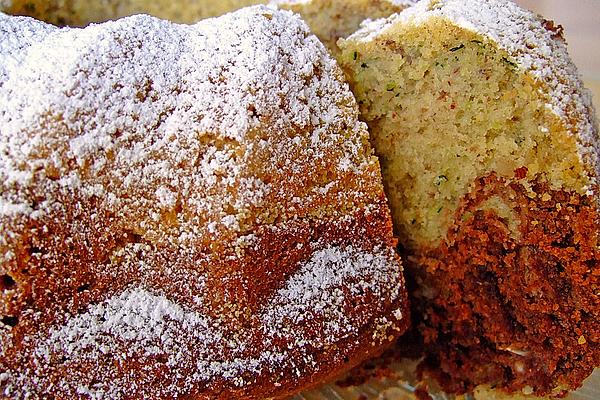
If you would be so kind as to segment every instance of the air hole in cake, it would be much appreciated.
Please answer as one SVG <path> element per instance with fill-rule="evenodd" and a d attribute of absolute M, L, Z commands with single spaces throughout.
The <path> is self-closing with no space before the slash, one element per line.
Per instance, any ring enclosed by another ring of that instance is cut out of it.
<path fill-rule="evenodd" d="M 44 251 L 40 248 L 36 246 L 31 246 L 29 249 L 29 254 L 32 255 L 39 255 L 44 254 Z"/>
<path fill-rule="evenodd" d="M 138 243 L 142 242 L 143 238 L 144 237 L 140 234 L 134 233 L 136 232 L 131 232 L 129 237 L 131 238 L 130 241 L 130 242 L 134 243 Z"/>
<path fill-rule="evenodd" d="M 86 284 L 81 285 L 75 290 L 79 293 L 82 293 L 89 290 L 91 285 L 86 283 Z"/>
<path fill-rule="evenodd" d="M 31 207 L 33 210 L 37 210 L 39 209 L 39 205 L 45 202 L 47 200 L 43 197 L 39 197 L 31 200 Z"/>
<path fill-rule="evenodd" d="M 58 359 L 57 357 L 56 364 L 63 364 L 67 361 L 67 357 L 63 355 L 61 355 Z"/>
<path fill-rule="evenodd" d="M 247 110 L 250 117 L 258 117 L 259 115 L 257 111 L 255 106 L 253 104 L 249 104 L 247 107 Z"/>
<path fill-rule="evenodd" d="M 122 247 L 129 243 L 138 243 L 142 242 L 143 236 L 134 232 L 133 230 L 126 229 L 125 231 L 124 229 L 122 236 L 118 239 L 117 240 L 117 246 Z"/>
<path fill-rule="evenodd" d="M 2 291 L 6 291 L 11 290 L 16 287 L 16 282 L 13 277 L 7 274 L 2 274 L 4 275 L 0 275 L 0 290 Z"/>
<path fill-rule="evenodd" d="M 0 320 L 1 323 L 7 326 L 14 327 L 18 324 L 18 317 L 12 316 L 3 316 Z"/>
<path fill-rule="evenodd" d="M 159 363 L 166 364 L 169 360 L 168 356 L 164 354 L 160 354 L 156 356 L 156 359 Z"/>
<path fill-rule="evenodd" d="M 181 200 L 178 196 L 178 198 L 176 202 L 174 210 L 175 214 L 179 215 L 183 210 L 183 205 Z"/>

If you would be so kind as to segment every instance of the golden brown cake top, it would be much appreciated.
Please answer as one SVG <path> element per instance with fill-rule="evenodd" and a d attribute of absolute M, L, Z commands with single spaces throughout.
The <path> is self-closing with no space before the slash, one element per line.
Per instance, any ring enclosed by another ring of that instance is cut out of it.
<path fill-rule="evenodd" d="M 376 175 L 376 159 L 371 156 L 365 126 L 356 119 L 355 101 L 334 64 L 316 38 L 309 35 L 301 21 L 287 27 L 266 8 L 252 14 L 248 11 L 190 26 L 179 25 L 140 16 L 81 29 L 57 29 L 26 18 L 2 16 L 3 33 L 0 90 L 3 119 L 0 170 L 3 183 L 2 208 L 6 213 L 28 214 L 44 212 L 52 207 L 52 195 L 56 190 L 77 189 L 87 196 L 99 196 L 123 216 L 137 215 L 134 228 L 154 233 L 159 217 L 178 205 L 177 190 L 186 198 L 185 213 L 202 216 L 204 223 L 185 220 L 171 234 L 184 245 L 187 233 L 245 232 L 249 225 L 300 215 L 316 215 L 342 195 L 350 209 L 371 199 L 379 184 L 365 179 L 360 185 L 342 185 L 344 178 L 365 174 Z M 27 201 L 26 188 L 45 194 L 45 206 L 33 211 Z M 316 178 L 306 173 L 308 159 L 316 159 L 316 167 L 329 171 L 330 176 Z M 285 187 L 268 183 L 281 181 L 287 176 Z M 256 213 L 258 209 L 270 211 L 271 215 Z"/>

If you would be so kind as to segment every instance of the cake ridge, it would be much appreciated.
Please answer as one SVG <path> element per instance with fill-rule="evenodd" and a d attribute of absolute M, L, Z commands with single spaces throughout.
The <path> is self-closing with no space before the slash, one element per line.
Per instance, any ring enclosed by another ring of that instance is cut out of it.
<path fill-rule="evenodd" d="M 193 128 L 200 133 L 219 131 L 218 141 L 229 141 L 236 147 L 246 144 L 261 118 L 271 120 L 274 129 L 314 127 L 310 148 L 301 151 L 323 155 L 333 146 L 344 141 L 336 132 L 345 126 L 366 132 L 364 124 L 350 120 L 356 116 L 355 103 L 345 84 L 321 76 L 305 89 L 303 80 L 287 81 L 280 74 L 312 77 L 313 62 L 320 57 L 324 68 L 339 76 L 332 60 L 323 57 L 325 50 L 314 37 L 304 34 L 315 53 L 296 51 L 293 61 L 284 66 L 273 62 L 280 55 L 268 53 L 270 48 L 291 47 L 289 32 L 307 28 L 296 16 L 292 27 L 276 26 L 265 18 L 250 17 L 253 11 L 242 11 L 224 18 L 226 23 L 236 24 L 241 31 L 222 33 L 208 21 L 196 26 L 177 25 L 148 16 L 134 16 L 83 29 L 72 28 L 54 29 L 26 17 L 1 17 L 8 23 L 21 31 L 43 27 L 30 46 L 28 55 L 19 54 L 20 62 L 13 66 L 13 76 L 9 79 L 7 73 L 0 75 L 3 123 L 0 150 L 11 154 L 0 162 L 0 173 L 10 185 L 29 185 L 34 180 L 32 169 L 53 169 L 52 173 L 60 175 L 59 184 L 64 189 L 81 186 L 80 176 L 62 175 L 60 170 L 67 170 L 66 161 L 51 163 L 37 159 L 35 168 L 28 168 L 24 161 L 40 152 L 36 147 L 45 147 L 39 136 L 25 137 L 13 133 L 26 129 L 44 119 L 50 108 L 61 104 L 60 114 L 43 123 L 59 125 L 68 122 L 71 138 L 67 143 L 56 142 L 47 147 L 68 147 L 69 157 L 81 167 L 87 163 L 87 176 L 102 171 L 106 161 L 103 153 L 112 152 L 124 166 L 114 171 L 115 179 L 127 184 L 144 178 L 144 174 L 135 174 L 136 166 L 144 165 L 176 187 L 185 177 L 178 176 L 176 168 L 165 162 L 158 169 L 146 164 L 152 149 L 151 143 L 141 148 L 127 146 L 128 139 L 133 139 L 156 126 L 156 137 L 145 141 L 158 143 L 155 147 L 169 140 L 175 145 L 181 133 Z M 210 176 L 231 168 L 232 151 L 217 151 L 204 166 L 204 174 Z M 240 202 L 259 204 L 268 188 L 261 181 L 245 181 L 248 197 Z M 9 36 L 3 40 L 3 67 L 13 57 L 12 52 L 21 52 L 22 42 Z M 97 110 L 95 115 L 85 115 L 99 95 L 114 105 L 106 110 Z M 168 65 L 163 76 L 156 74 L 145 82 L 136 77 L 151 68 Z M 3 199 L 3 208 L 12 212 L 27 210 L 18 199 Z M 289 91 L 302 90 L 306 98 L 291 97 L 283 110 L 280 103 Z M 248 34 L 256 26 L 268 29 L 273 34 L 259 38 Z M 160 60 L 152 55 L 164 46 L 177 46 L 165 53 L 172 58 Z M 145 98 L 137 104 L 129 100 L 134 97 L 160 96 L 156 106 Z M 112 59 L 95 58 L 93 53 L 105 46 Z M 227 41 L 236 42 L 229 54 L 219 54 L 221 47 L 227 48 Z M 65 48 L 58 59 L 50 54 L 55 47 Z M 340 107 L 328 107 L 324 94 Z M 258 6 L 266 16 L 273 12 L 263 6 Z M 103 65 L 102 73 L 95 74 L 97 64 Z M 280 98 L 268 95 L 272 91 L 280 92 Z M 142 85 L 137 94 L 127 91 Z M 43 79 L 56 73 L 62 78 Z M 181 91 L 181 87 L 193 87 L 193 91 Z M 183 158 L 187 154 L 173 154 L 174 158 Z M 340 160 L 340 165 L 352 164 L 347 160 Z M 97 158 L 93 163 L 89 159 L 92 154 Z M 256 86 L 262 88 L 250 95 Z M 350 149 L 353 154 L 363 149 Z M 22 113 L 10 112 L 22 108 Z M 323 115 L 319 121 L 313 115 Z M 184 121 L 193 121 L 190 127 Z M 166 183 L 163 194 L 169 190 Z M 29 79 L 21 79 L 25 73 Z"/>

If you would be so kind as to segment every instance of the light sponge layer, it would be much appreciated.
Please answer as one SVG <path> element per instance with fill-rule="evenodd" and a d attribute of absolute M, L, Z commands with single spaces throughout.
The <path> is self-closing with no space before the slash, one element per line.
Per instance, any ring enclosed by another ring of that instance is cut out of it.
<path fill-rule="evenodd" d="M 451 224 L 460 199 L 469 191 L 476 178 L 491 170 L 506 178 L 516 177 L 525 184 L 532 180 L 539 179 L 549 182 L 552 188 L 568 188 L 583 194 L 592 182 L 586 174 L 578 153 L 576 137 L 569 132 L 558 116 L 547 106 L 548 96 L 541 83 L 522 71 L 506 50 L 500 49 L 494 42 L 478 33 L 464 29 L 443 18 L 432 18 L 426 25 L 395 25 L 387 29 L 373 41 L 365 42 L 358 40 L 345 42 L 342 62 L 348 69 L 358 101 L 372 131 L 374 144 L 380 157 L 397 228 L 412 246 L 434 245 L 440 241 Z"/>

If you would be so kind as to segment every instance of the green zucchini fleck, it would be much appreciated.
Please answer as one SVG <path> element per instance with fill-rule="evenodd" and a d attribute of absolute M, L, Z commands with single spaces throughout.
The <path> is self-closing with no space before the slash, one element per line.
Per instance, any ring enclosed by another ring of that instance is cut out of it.
<path fill-rule="evenodd" d="M 506 64 L 513 69 L 517 69 L 518 65 L 514 62 L 510 60 L 506 57 L 502 57 L 502 61 Z"/>
<path fill-rule="evenodd" d="M 445 175 L 439 175 L 434 179 L 434 183 L 437 187 L 438 186 L 443 183 L 448 181 L 449 180 L 447 176 Z"/>

